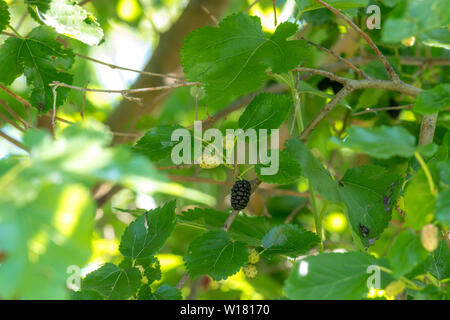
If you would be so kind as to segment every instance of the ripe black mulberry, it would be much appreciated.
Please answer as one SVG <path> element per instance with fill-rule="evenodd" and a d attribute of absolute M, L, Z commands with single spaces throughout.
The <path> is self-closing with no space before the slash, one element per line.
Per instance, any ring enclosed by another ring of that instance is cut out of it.
<path fill-rule="evenodd" d="M 250 182 L 246 180 L 240 180 L 236 181 L 232 188 L 231 193 L 231 205 L 234 210 L 240 210 L 244 209 L 247 205 L 249 201 L 250 198 L 251 186 Z"/>

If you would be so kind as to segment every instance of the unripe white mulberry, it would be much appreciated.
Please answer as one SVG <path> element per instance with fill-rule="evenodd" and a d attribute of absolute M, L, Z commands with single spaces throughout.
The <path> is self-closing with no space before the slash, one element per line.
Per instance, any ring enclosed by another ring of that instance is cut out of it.
<path fill-rule="evenodd" d="M 244 266 L 243 271 L 246 276 L 251 279 L 255 278 L 257 276 L 258 272 L 257 267 L 253 264 L 248 264 Z"/>
<path fill-rule="evenodd" d="M 438 231 L 437 227 L 431 224 L 427 224 L 422 228 L 421 233 L 421 241 L 424 248 L 429 252 L 431 252 L 435 250 L 438 246 L 438 241 L 439 243 L 438 236 Z"/>
<path fill-rule="evenodd" d="M 210 169 L 218 167 L 220 164 L 220 160 L 218 156 L 214 155 L 203 155 L 200 162 L 200 167 L 206 169 Z"/>
<path fill-rule="evenodd" d="M 394 297 L 400 294 L 405 288 L 405 284 L 401 281 L 394 281 L 390 283 L 389 283 L 385 290 L 386 297 L 387 296 Z"/>
<path fill-rule="evenodd" d="M 248 259 L 248 262 L 251 264 L 255 264 L 259 261 L 260 257 L 260 256 L 257 250 L 256 249 L 252 249 L 250 252 Z"/>

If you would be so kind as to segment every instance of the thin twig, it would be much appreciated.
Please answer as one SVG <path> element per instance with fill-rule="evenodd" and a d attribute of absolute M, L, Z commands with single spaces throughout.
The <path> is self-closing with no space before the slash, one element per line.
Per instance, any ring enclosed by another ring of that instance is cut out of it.
<path fill-rule="evenodd" d="M 105 93 L 120 94 L 124 95 L 132 93 L 138 93 L 152 91 L 156 91 L 169 90 L 174 88 L 194 86 L 202 84 L 199 82 L 190 82 L 178 83 L 161 86 L 145 88 L 127 89 L 103 89 L 85 88 L 66 84 L 58 81 L 55 81 L 48 85 L 50 86 L 57 87 L 63 87 L 84 92 L 98 92 Z"/>
<path fill-rule="evenodd" d="M 331 50 L 313 42 L 303 37 L 298 38 L 304 40 L 307 42 L 311 45 L 316 47 L 332 55 L 340 61 L 348 66 L 363 77 L 364 78 L 369 78 L 369 76 L 363 71 L 348 60 L 342 57 L 338 54 Z"/>
<path fill-rule="evenodd" d="M 343 99 L 353 90 L 348 87 L 343 87 L 325 106 L 313 120 L 312 120 L 301 134 L 300 137 L 305 142 L 307 138 L 312 131 L 325 116 Z"/>
<path fill-rule="evenodd" d="M 0 136 L 4 138 L 4 139 L 8 141 L 17 147 L 25 151 L 29 152 L 28 148 L 27 148 L 21 143 L 15 139 L 11 137 L 4 133 L 5 132 L 0 131 Z"/>
<path fill-rule="evenodd" d="M 135 128 L 138 123 L 139 119 L 145 114 L 150 107 L 155 105 L 157 104 L 172 91 L 168 90 L 159 94 L 150 102 L 148 106 L 141 108 L 140 112 L 139 113 L 133 120 L 127 132 L 131 134 L 132 132 Z"/>
<path fill-rule="evenodd" d="M 304 207 L 305 207 L 307 202 L 305 200 L 305 202 L 301 204 L 295 208 L 294 209 L 286 218 L 284 221 L 285 224 L 287 224 L 291 223 L 294 218 L 299 211 Z"/>
<path fill-rule="evenodd" d="M 116 69 L 133 72 L 150 76 L 153 76 L 167 78 L 171 78 L 181 80 L 184 78 L 178 76 L 167 74 L 163 74 L 144 71 L 141 71 L 129 68 L 119 66 L 105 62 L 77 53 L 73 53 L 77 56 L 84 59 L 100 64 L 104 65 L 112 69 Z"/>
<path fill-rule="evenodd" d="M 190 168 L 196 165 L 194 164 L 185 164 L 181 165 L 176 165 L 170 166 L 158 167 L 155 169 L 160 170 L 167 170 L 184 169 Z"/>
<path fill-rule="evenodd" d="M 223 186 L 230 187 L 234 184 L 232 181 L 218 181 L 218 180 L 199 177 L 190 176 L 174 175 L 167 175 L 168 178 L 174 181 L 181 182 L 190 182 L 205 183 Z M 259 190 L 275 195 L 281 195 L 308 198 L 310 197 L 309 193 L 302 193 L 297 191 L 285 189 L 276 189 L 263 184 L 259 186 Z M 317 196 L 318 199 L 321 199 L 321 196 Z"/>
<path fill-rule="evenodd" d="M 83 1 L 82 1 L 78 4 L 81 6 L 82 6 L 92 1 L 93 0 L 85 0 Z"/>
<path fill-rule="evenodd" d="M 52 89 L 53 95 L 53 105 L 52 116 L 52 120 L 51 124 L 53 129 L 55 128 L 56 124 L 56 111 L 57 95 L 57 91 L 56 91 L 58 87 L 56 86 L 55 85 Z"/>
<path fill-rule="evenodd" d="M 314 0 L 317 2 L 326 7 L 336 15 L 346 21 L 349 26 L 351 27 L 363 37 L 372 48 L 376 54 L 383 64 L 388 74 L 390 79 L 395 81 L 399 79 L 397 75 L 392 67 L 389 63 L 384 55 L 378 48 L 371 38 L 363 31 L 350 19 L 339 10 L 335 8 L 327 3 L 321 0 Z"/>
<path fill-rule="evenodd" d="M 32 108 L 31 104 L 26 100 L 20 96 L 16 94 L 3 85 L 1 83 L 0 85 L 0 89 L 1 89 L 10 95 L 21 103 L 26 107 L 24 108 Z"/>
<path fill-rule="evenodd" d="M 324 70 L 309 68 L 303 67 L 299 67 L 291 70 L 291 71 L 304 72 L 305 72 L 326 77 L 337 82 L 344 84 L 348 83 L 351 79 L 345 78 Z"/>
<path fill-rule="evenodd" d="M 24 132 L 26 131 L 15 122 L 10 119 L 2 113 L 0 111 L 0 118 L 4 121 L 8 123 L 17 129 L 22 132 Z"/>
<path fill-rule="evenodd" d="M 22 25 L 29 13 L 27 10 L 22 16 L 19 21 L 15 28 L 18 31 L 21 27 Z"/>
<path fill-rule="evenodd" d="M 218 25 L 219 23 L 218 19 L 204 6 L 202 5 L 200 5 L 200 7 L 209 17 L 215 25 Z"/>
<path fill-rule="evenodd" d="M 255 0 L 254 2 L 250 4 L 248 8 L 244 11 L 244 13 L 248 13 L 252 7 L 258 3 L 259 1 L 260 0 Z"/>
<path fill-rule="evenodd" d="M 276 0 L 272 0 L 273 5 L 274 21 L 274 26 L 277 26 L 277 19 L 276 4 Z"/>
<path fill-rule="evenodd" d="M 6 101 L 0 99 L 0 104 L 8 111 L 10 115 L 19 121 L 23 124 L 25 128 L 29 128 L 30 126 L 30 124 L 26 121 L 11 108 L 8 105 Z"/>
<path fill-rule="evenodd" d="M 134 137 L 138 138 L 143 136 L 143 134 L 139 133 L 120 132 L 117 132 L 111 131 L 111 135 L 112 134 L 116 136 L 130 137 Z M 68 124 L 72 125 L 76 123 L 75 122 L 56 116 L 55 115 L 55 120 L 58 121 Z M 44 114 L 45 117 L 53 118 L 51 114 Z"/>
<path fill-rule="evenodd" d="M 88 92 L 84 92 L 83 95 L 82 108 L 80 114 L 81 118 L 84 120 L 85 109 L 87 93 Z M 87 88 L 89 84 L 89 82 L 88 82 L 85 87 Z"/>
<path fill-rule="evenodd" d="M 380 111 L 395 110 L 411 109 L 413 106 L 413 104 L 407 104 L 409 105 L 397 106 L 388 107 L 374 108 L 367 108 L 363 111 L 357 112 L 352 114 L 353 116 L 357 116 L 369 113 L 376 113 Z"/>
<path fill-rule="evenodd" d="M 189 278 L 189 274 L 186 272 L 180 280 L 176 286 L 177 289 L 180 290 L 181 290 L 184 285 L 188 279 Z"/>

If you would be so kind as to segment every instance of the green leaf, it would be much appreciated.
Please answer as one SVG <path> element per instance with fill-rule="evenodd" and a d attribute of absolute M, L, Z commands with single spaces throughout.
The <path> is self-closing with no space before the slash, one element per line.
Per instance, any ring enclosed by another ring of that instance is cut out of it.
<path fill-rule="evenodd" d="M 432 195 L 428 186 L 428 182 L 423 170 L 419 170 L 408 183 L 406 187 L 404 196 L 405 208 L 405 226 L 409 227 L 415 230 L 420 230 L 422 227 L 433 219 L 433 212 L 435 209 L 435 202 L 436 200 L 433 194 Z"/>
<path fill-rule="evenodd" d="M 347 132 L 348 135 L 342 142 L 333 136 L 332 141 L 342 146 L 364 152 L 375 158 L 386 159 L 396 156 L 407 157 L 413 156 L 415 149 L 415 137 L 409 133 L 406 129 L 400 126 L 390 127 L 382 125 L 378 127 L 367 129 L 355 126 L 349 128 Z"/>
<path fill-rule="evenodd" d="M 424 156 L 428 158 L 431 157 L 438 152 L 439 148 L 440 147 L 436 144 L 432 142 L 425 145 L 419 145 L 416 147 L 416 151 L 420 153 L 423 157 Z"/>
<path fill-rule="evenodd" d="M 450 40 L 448 36 L 448 30 L 445 26 L 441 28 L 437 28 L 429 31 L 420 35 L 419 40 L 421 40 L 423 44 L 430 47 L 443 48 L 447 50 L 450 50 Z"/>
<path fill-rule="evenodd" d="M 125 230 L 120 243 L 119 250 L 124 256 L 132 259 L 147 258 L 153 256 L 162 247 L 174 228 L 176 223 L 175 205 L 175 201 L 170 201 L 162 207 L 152 210 L 138 218 L 128 226 Z"/>
<path fill-rule="evenodd" d="M 440 192 L 439 192 L 438 196 L 436 200 L 435 208 L 436 210 L 435 214 L 437 220 L 443 223 L 448 227 L 450 226 L 450 189 L 447 189 Z"/>
<path fill-rule="evenodd" d="M 332 300 L 361 299 L 367 294 L 368 290 L 367 281 L 371 273 L 367 271 L 369 266 L 377 264 L 377 259 L 369 254 L 358 252 L 350 252 L 348 253 L 322 253 L 316 256 L 311 256 L 296 262 L 286 282 L 284 289 L 288 298 L 293 299 L 314 299 L 321 300 L 328 299 Z"/>
<path fill-rule="evenodd" d="M 50 3 L 53 0 L 25 0 L 25 3 L 32 6 L 36 6 L 41 12 L 45 12 L 49 9 Z"/>
<path fill-rule="evenodd" d="M 4 0 L 0 0 L 0 33 L 5 30 L 8 25 L 10 21 L 10 15 L 9 13 L 8 6 Z"/>
<path fill-rule="evenodd" d="M 179 142 L 171 140 L 172 132 L 177 129 L 183 129 L 183 127 L 179 125 L 161 125 L 153 128 L 146 133 L 145 136 L 138 140 L 134 148 L 143 154 L 145 154 L 151 161 L 156 162 L 167 158 L 171 155 L 172 149 Z"/>
<path fill-rule="evenodd" d="M 385 95 L 385 91 L 381 89 L 371 88 L 367 89 L 364 89 L 358 99 L 358 102 L 355 108 L 355 110 L 370 108 L 377 106 L 378 104 L 379 99 L 384 95 Z"/>
<path fill-rule="evenodd" d="M 148 284 L 161 280 L 162 274 L 159 260 L 155 257 L 150 257 L 152 258 L 141 260 L 143 259 L 138 259 L 136 262 L 137 265 L 139 265 L 143 266 L 144 270 L 144 274 L 148 280 Z"/>
<path fill-rule="evenodd" d="M 180 300 L 182 299 L 182 295 L 180 290 L 174 287 L 167 284 L 163 284 L 153 293 L 152 294 L 151 300 Z"/>
<path fill-rule="evenodd" d="M 269 258 L 275 255 L 285 255 L 294 258 L 307 252 L 320 242 L 318 235 L 312 232 L 302 229 L 295 225 L 289 224 L 273 227 L 265 236 L 262 241 L 264 251 L 263 255 Z"/>
<path fill-rule="evenodd" d="M 151 289 L 148 285 L 142 286 L 142 287 L 139 291 L 137 298 L 139 300 L 180 300 L 182 299 L 182 295 L 180 290 L 174 287 L 167 284 L 162 284 L 156 291 L 152 293 Z"/>
<path fill-rule="evenodd" d="M 184 258 L 189 275 L 193 278 L 205 274 L 207 274 L 217 281 L 225 279 L 234 274 L 247 262 L 248 256 L 248 248 L 246 243 L 231 240 L 225 230 L 218 230 L 209 232 L 195 239 L 190 243 L 187 254 Z"/>
<path fill-rule="evenodd" d="M 135 268 L 121 268 L 111 263 L 107 263 L 95 271 L 88 274 L 82 281 L 82 291 L 93 291 L 102 295 L 105 299 L 116 300 L 126 299 L 136 293 L 141 283 L 141 275 L 139 269 Z"/>
<path fill-rule="evenodd" d="M 54 81 L 58 81 L 68 84 L 72 84 L 72 75 L 66 72 L 70 69 L 74 61 L 74 56 L 71 50 L 62 48 L 62 44 L 56 41 L 57 34 L 47 27 L 41 26 L 32 30 L 26 38 L 9 38 L 0 49 L 0 67 L 4 70 L 0 76 L 0 81 L 6 85 L 10 84 L 19 76 L 24 73 L 27 79 L 27 83 L 31 88 L 31 104 L 44 113 L 52 108 L 54 99 L 52 89 L 49 85 Z M 56 107 L 60 106 L 64 101 L 67 96 L 68 88 L 58 87 L 57 94 Z"/>
<path fill-rule="evenodd" d="M 23 61 L 19 55 L 21 49 L 23 44 L 23 41 L 15 37 L 11 37 L 6 40 L 0 48 L 0 70 L 3 70 L 0 74 L 0 82 L 6 85 L 10 85 L 16 78 L 23 74 L 24 70 Z"/>
<path fill-rule="evenodd" d="M 278 95 L 270 93 L 261 93 L 254 98 L 248 105 L 242 114 L 239 119 L 239 128 L 246 130 L 250 128 L 257 130 L 262 129 L 267 129 L 270 135 L 270 129 L 278 129 L 285 120 L 292 105 L 292 100 L 283 95 Z"/>
<path fill-rule="evenodd" d="M 53 140 L 49 134 L 42 131 L 28 130 L 24 137 L 24 143 L 31 151 L 31 155 L 34 165 L 27 171 L 33 171 L 33 174 L 45 177 L 44 181 L 56 175 L 70 181 L 76 180 L 93 186 L 98 180 L 119 183 L 123 186 L 142 193 L 149 194 L 157 192 L 169 194 L 174 196 L 188 198 L 209 205 L 215 205 L 215 198 L 194 189 L 187 188 L 182 185 L 171 182 L 154 168 L 153 164 L 149 162 L 147 158 L 132 151 L 130 147 L 120 146 L 113 148 L 108 147 L 113 137 L 104 124 L 90 120 L 86 120 L 69 126 L 60 132 L 57 142 Z M 95 159 L 91 156 L 95 151 Z"/>
<path fill-rule="evenodd" d="M 444 27 L 446 28 L 450 21 L 450 14 L 447 10 L 443 10 L 447 5 L 446 0 L 433 0 L 432 5 L 430 5 L 430 1 L 422 0 L 415 1 L 401 1 L 392 11 L 382 27 L 382 42 L 395 43 L 412 36 L 419 38 L 438 28 Z"/>
<path fill-rule="evenodd" d="M 4 254 L 6 258 L 1 262 L 0 271 L 0 296 L 5 299 L 63 299 L 68 298 L 68 291 L 65 286 L 67 279 L 73 273 L 66 273 L 70 265 L 85 266 L 91 255 L 91 240 L 94 227 L 95 205 L 91 197 L 89 189 L 79 184 L 58 183 L 48 184 L 41 188 L 35 183 L 31 184 L 32 192 L 28 191 L 25 185 L 20 183 L 21 179 L 16 179 L 12 185 L 8 185 L 8 192 L 3 188 L 0 203 L 0 252 Z M 26 180 L 26 184 L 30 185 L 30 181 L 36 181 L 37 177 L 33 176 Z M 5 197 L 8 193 L 12 193 L 11 197 Z M 11 170 L 17 170 L 16 166 Z"/>
<path fill-rule="evenodd" d="M 337 9 L 343 9 L 341 10 L 350 9 L 361 7 L 367 7 L 369 0 L 328 0 L 327 3 L 331 5 Z M 300 10 L 304 12 L 319 9 L 325 7 L 319 3 L 313 0 L 296 0 L 296 3 Z"/>
<path fill-rule="evenodd" d="M 450 250 L 445 240 L 441 240 L 439 243 L 438 248 L 431 254 L 427 263 L 427 271 L 434 275 L 437 279 L 441 281 L 441 280 L 450 278 Z"/>
<path fill-rule="evenodd" d="M 248 216 L 242 213 L 237 216 L 227 232 L 230 238 L 234 240 L 245 242 L 253 246 L 259 246 L 264 235 L 270 230 L 271 226 L 270 222 L 265 217 Z M 199 228 L 205 229 L 209 231 L 220 230 L 224 224 L 229 215 L 229 212 L 218 211 L 210 208 L 206 209 L 196 208 L 183 212 L 179 217 L 180 223 Z"/>
<path fill-rule="evenodd" d="M 417 33 L 417 27 L 414 22 L 407 19 L 395 19 L 389 18 L 391 19 L 387 19 L 383 26 L 382 31 L 382 41 L 389 43 L 393 43 L 400 42 L 404 39 L 411 37 Z"/>
<path fill-rule="evenodd" d="M 391 213 L 393 205 L 399 193 L 401 185 L 401 181 L 400 176 L 382 167 L 371 165 L 348 169 L 341 181 L 342 185 L 339 188 L 341 198 L 347 208 L 347 215 L 354 235 L 356 234 L 362 241 L 365 247 L 370 241 L 367 240 L 378 238 L 386 227 L 391 219 Z M 361 230 L 361 225 L 369 229 L 369 233 L 365 235 Z"/>
<path fill-rule="evenodd" d="M 341 201 L 338 189 L 338 183 L 332 178 L 330 174 L 314 156 L 299 138 L 290 138 L 285 144 L 287 153 L 301 165 L 303 177 L 304 176 L 309 179 L 314 188 L 326 199 L 330 201 L 334 201 L 338 202 Z"/>
<path fill-rule="evenodd" d="M 440 111 L 450 106 L 450 83 L 444 83 L 436 86 L 430 89 L 420 92 L 414 104 L 413 111 L 422 114 L 432 114 L 436 112 Z"/>
<path fill-rule="evenodd" d="M 285 184 L 289 184 L 294 182 L 298 180 L 301 176 L 301 166 L 289 155 L 287 151 L 283 150 L 279 152 L 279 168 L 276 174 L 273 175 L 261 174 L 261 168 L 270 167 L 270 164 L 266 165 L 260 164 L 255 165 L 255 171 L 259 179 L 264 182 L 268 183 Z"/>
<path fill-rule="evenodd" d="M 312 154 L 299 138 L 291 138 L 285 143 L 287 152 L 302 166 L 302 174 L 309 179 L 315 190 L 327 200 L 334 202 L 344 202 L 347 208 L 347 217 L 352 227 L 353 234 L 361 240 L 366 248 L 372 239 L 372 241 L 378 237 L 386 227 L 391 217 L 391 210 L 395 199 L 397 198 L 400 186 L 400 177 L 379 166 L 364 166 L 348 169 L 339 183 L 332 178 L 330 174 Z M 361 231 L 361 225 L 369 229 L 369 233 L 364 236 Z"/>
<path fill-rule="evenodd" d="M 419 236 L 409 230 L 405 230 L 396 237 L 387 255 L 394 277 L 398 278 L 413 270 L 413 269 L 427 258 L 428 252 L 423 247 Z"/>
<path fill-rule="evenodd" d="M 318 96 L 324 98 L 328 99 L 332 98 L 332 95 L 317 89 L 313 86 L 306 82 L 302 81 L 298 81 L 298 92 L 301 93 L 306 93 Z"/>
<path fill-rule="evenodd" d="M 102 29 L 94 16 L 86 11 L 83 7 L 79 6 L 76 2 L 69 0 L 51 0 L 49 8 L 44 8 L 44 12 L 39 12 L 39 16 L 43 23 L 54 28 L 57 32 L 78 40 L 90 45 L 98 45 L 103 38 L 104 34 Z"/>
<path fill-rule="evenodd" d="M 440 183 L 443 185 L 447 185 L 445 186 L 450 187 L 450 160 L 446 160 L 448 161 L 443 161 L 438 163 L 437 166 L 439 174 Z"/>
<path fill-rule="evenodd" d="M 266 70 L 269 66 L 274 73 L 283 73 L 297 66 L 304 58 L 307 53 L 307 45 L 304 41 L 287 39 L 296 33 L 298 26 L 289 22 L 281 23 L 271 37 L 267 38 L 262 29 L 260 19 L 243 13 L 237 13 L 227 17 L 216 27 L 206 27 L 195 30 L 186 37 L 181 52 L 181 60 L 184 71 L 188 79 L 195 81 L 200 81 L 204 84 L 207 94 L 211 96 L 234 95 L 240 95 L 259 89 L 266 78 Z"/>

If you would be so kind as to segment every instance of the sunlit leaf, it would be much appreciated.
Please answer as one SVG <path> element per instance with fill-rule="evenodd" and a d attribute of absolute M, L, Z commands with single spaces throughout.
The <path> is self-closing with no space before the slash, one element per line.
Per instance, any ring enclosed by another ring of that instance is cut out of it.
<path fill-rule="evenodd" d="M 6 3 L 4 0 L 0 0 L 0 33 L 4 30 L 5 30 L 10 21 L 10 16 L 7 4 Z"/>
<path fill-rule="evenodd" d="M 264 249 L 263 255 L 269 257 L 279 254 L 288 256 L 294 258 L 307 252 L 320 242 L 318 235 L 312 232 L 302 229 L 295 225 L 290 224 L 286 224 L 275 227 L 268 232 L 261 242 Z"/>
<path fill-rule="evenodd" d="M 368 278 L 371 274 L 368 270 L 369 266 L 377 264 L 377 259 L 371 255 L 360 252 L 350 252 L 348 253 L 322 253 L 316 256 L 310 256 L 295 263 L 287 280 L 284 288 L 287 297 L 291 299 L 316 299 L 320 300 L 331 299 L 335 300 L 346 299 L 361 299 L 369 290 L 367 283 Z"/>
<path fill-rule="evenodd" d="M 141 274 L 137 268 L 127 268 L 123 269 L 111 263 L 106 263 L 99 269 L 87 275 L 82 281 L 82 291 L 94 291 L 102 295 L 105 299 L 116 300 L 129 298 L 131 295 L 135 294 L 141 282 Z"/>
<path fill-rule="evenodd" d="M 409 157 L 413 156 L 415 149 L 415 137 L 406 130 L 405 128 L 398 126 L 393 127 L 383 126 L 367 129 L 355 126 L 352 126 L 347 132 L 348 135 L 342 142 L 337 139 L 331 139 L 336 143 L 348 148 L 354 149 L 358 151 L 362 151 L 375 158 L 385 159 L 396 156 Z"/>
<path fill-rule="evenodd" d="M 266 164 L 259 164 L 255 165 L 255 171 L 261 181 L 269 183 L 288 184 L 296 181 L 300 179 L 302 171 L 299 163 L 292 159 L 290 155 L 284 150 L 280 151 L 276 150 L 269 150 L 272 152 L 279 152 L 279 157 L 278 170 L 275 170 L 276 173 L 271 175 L 267 174 L 262 174 L 261 169 L 270 167 L 273 163 L 273 157 L 272 159 L 272 163 Z"/>
<path fill-rule="evenodd" d="M 297 25 L 287 22 L 280 24 L 273 35 L 269 38 L 263 33 L 259 18 L 241 13 L 237 13 L 227 17 L 216 27 L 205 27 L 194 31 L 185 38 L 181 54 L 181 59 L 184 71 L 188 79 L 195 81 L 201 81 L 204 85 L 208 95 L 239 95 L 258 89 L 263 83 L 266 78 L 266 69 L 271 68 L 274 73 L 283 73 L 296 66 L 303 60 L 307 53 L 307 47 L 305 41 L 295 40 L 286 40 L 297 32 Z"/>
<path fill-rule="evenodd" d="M 420 263 L 426 259 L 428 253 L 423 247 L 419 236 L 409 230 L 405 230 L 400 234 L 396 237 L 392 245 L 389 250 L 388 255 L 388 259 L 393 272 L 394 277 L 399 277 L 409 272 Z"/>
<path fill-rule="evenodd" d="M 271 226 L 270 222 L 266 218 L 262 217 L 249 216 L 244 214 L 239 214 L 227 232 L 231 239 L 249 243 L 250 245 L 259 246 L 264 235 L 270 230 Z M 212 209 L 206 209 L 196 208 L 183 212 L 179 217 L 179 221 L 184 224 L 199 228 L 205 229 L 211 231 L 221 229 L 229 215 L 229 213 Z"/>
<path fill-rule="evenodd" d="M 54 28 L 57 32 L 81 41 L 89 45 L 98 45 L 103 38 L 104 34 L 102 29 L 94 16 L 86 11 L 83 7 L 79 6 L 76 2 L 69 0 L 51 0 L 49 7 L 42 11 L 38 8 L 38 14 L 44 24 Z"/>
<path fill-rule="evenodd" d="M 0 77 L 0 82 L 8 85 L 24 72 L 27 79 L 27 83 L 31 88 L 31 94 L 30 99 L 33 106 L 44 113 L 53 107 L 54 99 L 52 87 L 48 86 L 54 81 L 57 81 L 68 84 L 72 84 L 72 75 L 66 72 L 71 68 L 74 61 L 74 55 L 70 49 L 64 49 L 61 44 L 56 40 L 57 34 L 47 27 L 40 26 L 32 30 L 26 38 L 11 38 L 7 39 L 4 45 L 0 47 L 0 67 L 2 70 Z M 67 96 L 68 88 L 59 87 L 56 91 L 57 92 L 56 107 L 60 106 L 64 101 Z"/>
<path fill-rule="evenodd" d="M 420 93 L 417 98 L 413 108 L 414 111 L 423 114 L 431 114 L 437 112 L 446 108 L 450 106 L 450 84 L 444 83 L 436 86 L 431 89 L 425 90 Z"/>
<path fill-rule="evenodd" d="M 207 274 L 215 280 L 222 280 L 234 274 L 247 262 L 248 256 L 248 249 L 245 243 L 231 240 L 228 235 L 224 230 L 218 230 L 209 232 L 193 240 L 190 244 L 186 255 L 184 258 L 189 275 L 194 278 L 203 274 Z"/>
<path fill-rule="evenodd" d="M 175 209 L 175 201 L 170 201 L 162 207 L 152 210 L 147 213 L 142 215 L 129 225 L 123 234 L 119 248 L 120 252 L 126 257 L 133 259 L 145 258 L 153 256 L 164 244 L 171 233 L 176 224 Z"/>
<path fill-rule="evenodd" d="M 270 133 L 270 129 L 277 129 L 285 120 L 292 105 L 292 100 L 282 95 L 277 95 L 270 93 L 261 93 L 254 98 L 248 105 L 239 119 L 239 128 L 246 130 L 251 128 L 256 130 L 267 129 L 269 135 Z"/>

